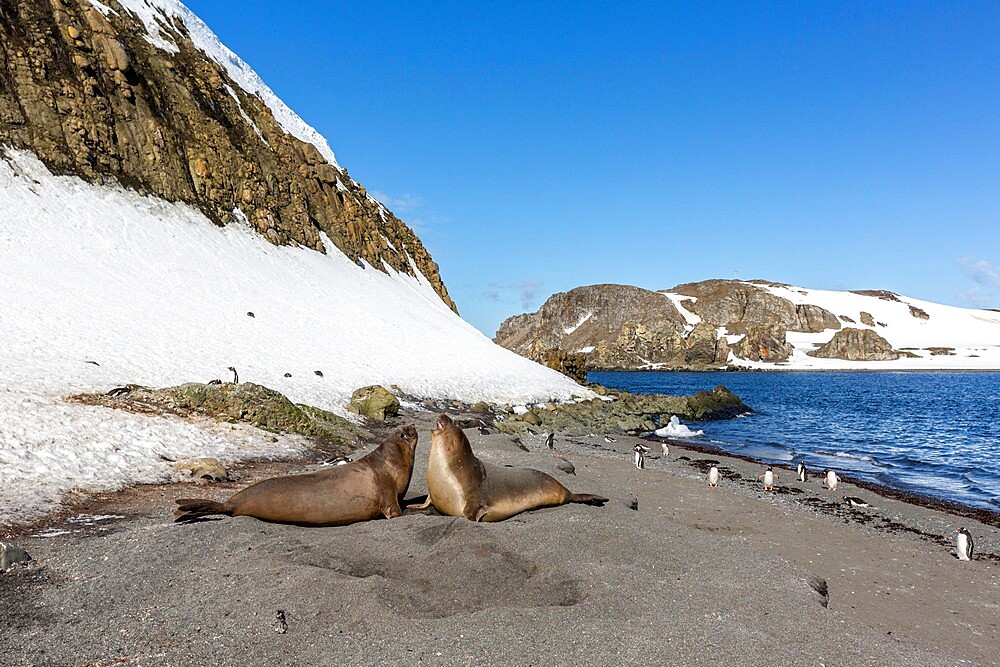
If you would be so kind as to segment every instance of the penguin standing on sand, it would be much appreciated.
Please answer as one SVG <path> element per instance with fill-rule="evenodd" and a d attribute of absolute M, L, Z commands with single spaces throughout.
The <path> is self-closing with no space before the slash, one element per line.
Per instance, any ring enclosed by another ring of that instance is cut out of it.
<path fill-rule="evenodd" d="M 797 466 L 797 477 L 799 482 L 806 482 L 807 478 L 807 469 L 805 463 L 800 461 Z"/>
<path fill-rule="evenodd" d="M 545 440 L 545 446 L 550 450 L 554 449 L 554 432 L 551 432 L 546 435 Z"/>
<path fill-rule="evenodd" d="M 972 561 L 974 550 L 974 542 L 972 536 L 964 526 L 956 530 L 957 536 L 956 545 L 957 556 L 960 561 Z"/>
<path fill-rule="evenodd" d="M 840 480 L 836 473 L 832 470 L 828 470 L 825 477 L 825 483 L 829 491 L 834 491 L 836 490 Z"/>
<path fill-rule="evenodd" d="M 634 463 L 637 468 L 641 470 L 645 468 L 645 461 L 644 456 L 648 449 L 640 444 L 636 444 L 633 449 L 634 451 Z"/>
<path fill-rule="evenodd" d="M 860 498 L 853 496 L 843 496 L 843 501 L 851 507 L 859 507 L 866 508 L 870 507 L 869 503 Z"/>
<path fill-rule="evenodd" d="M 607 443 L 615 443 L 616 439 L 608 435 L 604 435 L 604 441 Z"/>
<path fill-rule="evenodd" d="M 719 481 L 720 477 L 720 473 L 717 465 L 712 465 L 708 473 L 708 483 L 710 487 L 715 488 L 718 486 Z"/>
<path fill-rule="evenodd" d="M 669 455 L 669 446 L 666 442 L 662 442 L 664 443 L 661 443 L 662 453 L 663 458 L 666 459 Z"/>
<path fill-rule="evenodd" d="M 765 472 L 758 476 L 758 479 L 763 481 L 763 486 L 765 491 L 773 492 L 774 481 L 777 476 L 773 471 L 772 467 L 768 466 Z"/>

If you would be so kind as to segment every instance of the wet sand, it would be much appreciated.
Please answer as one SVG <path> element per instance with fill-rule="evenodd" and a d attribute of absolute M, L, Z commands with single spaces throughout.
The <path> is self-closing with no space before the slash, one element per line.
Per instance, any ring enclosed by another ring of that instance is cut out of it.
<path fill-rule="evenodd" d="M 603 508 L 573 505 L 525 513 L 499 524 L 479 524 L 427 512 L 336 528 L 299 528 L 240 518 L 181 525 L 171 522 L 175 497 L 225 498 L 258 478 L 306 470 L 310 461 L 260 462 L 240 467 L 240 481 L 194 488 L 181 484 L 141 487 L 85 498 L 74 507 L 10 538 L 35 559 L 0 576 L 0 604 L 7 620 L 0 628 L 0 652 L 6 665 L 237 665 L 396 664 L 461 665 L 704 664 L 921 665 L 996 664 L 1000 651 L 1000 532 L 997 527 L 843 483 L 836 493 L 825 491 L 818 476 L 799 484 L 792 471 L 779 470 L 776 493 L 764 493 L 756 479 L 763 465 L 673 445 L 667 460 L 654 448 L 643 471 L 631 464 L 632 438 L 556 438 L 554 453 L 543 448 L 542 438 L 522 437 L 527 453 L 505 435 L 466 430 L 475 450 L 486 461 L 544 469 L 576 492 L 600 493 L 613 499 Z M 408 497 L 423 496 L 433 413 L 409 413 L 420 433 L 417 462 Z M 965 564 L 954 557 L 954 529 L 965 524 L 976 538 L 977 559 Z M 713 459 L 724 473 L 719 489 L 709 489 L 704 474 Z M 863 496 L 873 507 L 853 510 L 839 501 L 842 495 Z M 556 455 L 574 464 L 575 476 L 558 470 Z M 281 610 L 287 630 L 281 634 L 277 612 Z M 85 515 L 121 517 L 88 521 Z"/>

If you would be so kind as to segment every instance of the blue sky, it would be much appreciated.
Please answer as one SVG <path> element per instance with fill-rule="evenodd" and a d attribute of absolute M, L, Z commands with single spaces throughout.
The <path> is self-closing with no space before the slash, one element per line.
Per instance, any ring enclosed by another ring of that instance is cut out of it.
<path fill-rule="evenodd" d="M 363 3 L 188 0 L 187 4 L 294 109 L 327 137 L 342 166 L 416 230 L 432 254 L 463 316 L 488 335 L 509 315 L 536 309 L 549 295 L 581 285 L 615 281 L 655 289 L 708 278 L 762 278 L 822 289 L 886 289 L 955 306 L 1000 307 L 1000 3 L 680 3 L 512 2 Z"/>

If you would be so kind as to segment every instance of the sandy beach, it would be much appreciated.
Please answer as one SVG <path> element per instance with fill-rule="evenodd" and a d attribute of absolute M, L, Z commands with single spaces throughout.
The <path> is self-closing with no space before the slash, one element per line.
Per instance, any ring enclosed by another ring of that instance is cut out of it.
<path fill-rule="evenodd" d="M 554 453 L 544 449 L 540 438 L 522 438 L 526 453 L 506 435 L 465 431 L 483 460 L 546 470 L 575 492 L 592 492 L 612 498 L 605 508 L 571 505 L 526 513 L 497 524 L 477 524 L 428 511 L 338 528 L 302 528 L 237 517 L 182 526 L 173 522 L 174 498 L 201 496 L 221 500 L 259 478 L 307 470 L 310 460 L 258 462 L 238 466 L 239 481 L 205 486 L 151 485 L 88 497 L 47 521 L 1 536 L 29 551 L 34 560 L 0 575 L 0 605 L 5 611 L 0 647 L 4 665 L 490 665 L 662 665 L 922 665 L 997 664 L 1000 648 L 1000 528 L 972 519 L 882 496 L 846 483 L 834 494 L 825 490 L 818 475 L 800 484 L 792 471 L 779 470 L 777 493 L 764 493 L 756 479 L 763 465 L 672 445 L 667 460 L 654 448 L 643 471 L 631 465 L 631 448 L 637 438 L 556 437 Z M 434 413 L 409 411 L 389 426 L 416 423 L 420 436 L 409 499 L 426 495 L 426 465 Z M 976 538 L 976 560 L 960 563 L 954 555 L 954 529 L 966 525 Z M 704 482 L 709 459 L 718 461 L 724 479 L 716 490 Z M 863 496 L 873 507 L 852 509 L 840 502 L 841 495 Z M 557 455 L 574 465 L 575 475 L 557 469 Z"/>

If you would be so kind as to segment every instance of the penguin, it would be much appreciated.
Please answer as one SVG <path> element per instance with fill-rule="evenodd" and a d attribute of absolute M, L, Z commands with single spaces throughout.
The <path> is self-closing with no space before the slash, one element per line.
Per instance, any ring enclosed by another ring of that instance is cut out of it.
<path fill-rule="evenodd" d="M 255 318 L 255 314 L 251 311 L 247 311 L 246 315 L 251 318 Z"/>
<path fill-rule="evenodd" d="M 106 393 L 107 396 L 114 397 L 121 396 L 127 394 L 131 392 L 131 388 L 127 386 L 122 387 L 117 387 L 112 389 Z"/>
<path fill-rule="evenodd" d="M 829 491 L 834 491 L 836 490 L 840 480 L 836 473 L 832 470 L 828 470 L 825 477 L 825 483 Z"/>
<path fill-rule="evenodd" d="M 774 481 L 777 476 L 773 471 L 772 467 L 768 466 L 765 472 L 758 476 L 758 480 L 763 480 L 763 486 L 765 491 L 773 492 Z"/>
<path fill-rule="evenodd" d="M 481 435 L 489 435 L 490 433 L 489 429 L 484 426 L 480 426 L 479 428 L 478 426 L 478 430 Z"/>
<path fill-rule="evenodd" d="M 860 498 L 852 496 L 843 496 L 843 501 L 848 505 L 852 507 L 862 507 L 867 508 L 871 506 L 867 502 Z"/>
<path fill-rule="evenodd" d="M 539 433 L 530 427 L 528 427 L 527 430 L 530 435 L 537 436 L 538 434 Z"/>
<path fill-rule="evenodd" d="M 669 446 L 666 442 L 662 442 L 664 443 L 661 443 L 662 452 L 662 456 L 666 459 L 669 455 Z"/>
<path fill-rule="evenodd" d="M 315 370 L 314 373 L 317 376 L 322 378 L 324 376 L 323 372 L 319 370 Z"/>
<path fill-rule="evenodd" d="M 956 546 L 957 556 L 960 561 L 972 561 L 974 552 L 974 542 L 972 536 L 964 526 L 956 530 L 957 535 Z"/>
<path fill-rule="evenodd" d="M 545 440 L 545 444 L 548 449 L 554 449 L 554 434 L 555 433 L 551 432 L 546 435 Z"/>
<path fill-rule="evenodd" d="M 711 488 L 717 488 L 720 477 L 720 473 L 717 465 L 712 465 L 708 473 L 708 483 Z"/>
<path fill-rule="evenodd" d="M 604 435 L 604 441 L 607 443 L 615 443 L 616 439 L 608 435 Z"/>
<path fill-rule="evenodd" d="M 646 450 L 648 449 L 639 444 L 636 444 L 633 449 L 634 453 L 634 462 L 637 469 L 645 469 L 645 464 L 644 455 Z"/>
<path fill-rule="evenodd" d="M 216 378 L 216 379 L 211 380 L 206 384 L 211 385 L 221 385 L 222 383 L 221 379 Z"/>
<path fill-rule="evenodd" d="M 806 482 L 807 478 L 807 469 L 805 463 L 800 461 L 797 466 L 797 476 L 799 482 Z"/>
<path fill-rule="evenodd" d="M 286 372 L 285 374 L 284 372 L 284 377 L 287 378 L 291 378 L 292 376 L 292 374 L 288 372 Z"/>
<path fill-rule="evenodd" d="M 335 466 L 344 465 L 348 463 L 352 462 L 352 458 L 348 456 L 342 456 L 330 458 L 324 461 L 321 465 L 330 465 Z"/>
<path fill-rule="evenodd" d="M 238 374 L 235 368 L 231 366 L 227 369 L 232 372 L 234 377 L 233 378 L 233 384 L 237 384 L 239 383 L 239 379 Z"/>

